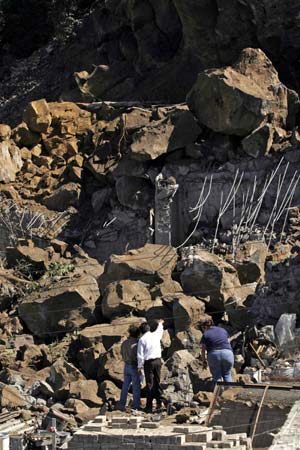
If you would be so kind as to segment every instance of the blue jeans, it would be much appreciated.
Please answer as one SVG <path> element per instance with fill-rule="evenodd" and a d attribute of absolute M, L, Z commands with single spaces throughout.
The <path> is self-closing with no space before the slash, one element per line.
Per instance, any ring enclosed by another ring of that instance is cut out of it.
<path fill-rule="evenodd" d="M 132 384 L 133 400 L 133 409 L 140 409 L 140 379 L 137 367 L 133 365 L 125 363 L 124 368 L 124 379 L 121 392 L 120 403 L 121 407 L 125 409 L 126 405 L 128 391 L 131 384 Z"/>
<path fill-rule="evenodd" d="M 224 349 L 222 350 L 213 350 L 208 353 L 208 365 L 215 382 L 222 381 L 222 377 L 226 382 L 232 382 L 232 378 L 231 371 L 234 364 L 234 356 L 232 351 L 228 349 Z"/>

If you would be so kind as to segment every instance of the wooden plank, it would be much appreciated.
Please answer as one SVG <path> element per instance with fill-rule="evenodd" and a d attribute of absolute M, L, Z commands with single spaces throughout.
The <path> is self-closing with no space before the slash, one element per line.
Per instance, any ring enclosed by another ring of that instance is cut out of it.
<path fill-rule="evenodd" d="M 252 441 L 254 439 L 258 423 L 262 408 L 265 398 L 269 388 L 269 386 L 266 386 L 263 393 L 261 401 L 259 407 L 254 424 L 252 431 L 250 435 Z"/>
<path fill-rule="evenodd" d="M 216 404 L 219 393 L 221 389 L 220 385 L 217 382 L 214 388 L 213 395 L 208 411 L 207 417 L 205 422 L 205 426 L 209 426 L 210 421 Z"/>

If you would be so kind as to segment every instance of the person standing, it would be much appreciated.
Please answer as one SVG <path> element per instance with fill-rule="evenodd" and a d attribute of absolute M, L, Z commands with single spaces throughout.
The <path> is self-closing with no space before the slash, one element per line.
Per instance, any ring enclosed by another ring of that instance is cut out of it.
<path fill-rule="evenodd" d="M 121 352 L 122 358 L 124 362 L 124 379 L 121 392 L 120 401 L 120 409 L 125 410 L 126 406 L 127 396 L 129 389 L 130 385 L 132 385 L 133 399 L 133 409 L 140 410 L 140 376 L 138 371 L 137 362 L 137 353 L 138 339 L 140 335 L 140 331 L 138 327 L 131 325 L 128 330 L 129 336 L 121 345 Z"/>
<path fill-rule="evenodd" d="M 139 339 L 137 352 L 138 362 L 138 368 L 140 375 L 144 367 L 146 386 L 146 407 L 145 411 L 151 413 L 153 406 L 153 400 L 156 400 L 157 409 L 161 408 L 163 399 L 162 394 L 162 389 L 160 384 L 161 364 L 161 341 L 163 334 L 163 320 L 158 321 L 153 321 L 151 326 L 147 323 L 141 323 L 140 330 L 143 336 Z"/>
<path fill-rule="evenodd" d="M 203 335 L 201 340 L 202 350 L 202 359 L 205 365 L 206 363 L 206 351 L 207 353 L 207 360 L 210 371 L 215 382 L 222 381 L 222 379 L 227 382 L 232 382 L 232 376 L 231 371 L 234 364 L 234 355 L 229 340 L 229 336 L 226 330 L 220 327 L 214 326 L 213 321 L 209 319 L 202 323 Z"/>

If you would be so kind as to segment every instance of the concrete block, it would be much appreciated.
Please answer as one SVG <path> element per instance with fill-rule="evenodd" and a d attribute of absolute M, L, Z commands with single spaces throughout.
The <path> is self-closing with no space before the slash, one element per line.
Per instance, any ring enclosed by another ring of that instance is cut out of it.
<path fill-rule="evenodd" d="M 116 416 L 114 418 L 113 416 L 111 420 L 112 424 L 127 424 L 128 422 L 128 418 L 126 417 L 119 416 L 121 417 Z"/>
<path fill-rule="evenodd" d="M 106 424 L 107 423 L 107 419 L 106 416 L 102 415 L 98 415 L 100 416 L 96 416 L 93 421 L 93 422 L 98 423 Z"/>
<path fill-rule="evenodd" d="M 194 433 L 198 431 L 198 428 L 196 431 L 195 427 L 191 426 L 190 427 L 186 426 L 177 426 L 173 428 L 173 432 L 175 433 L 179 433 L 190 434 Z"/>
<path fill-rule="evenodd" d="M 140 428 L 151 429 L 156 429 L 160 427 L 160 423 L 158 422 L 142 422 L 140 426 Z"/>
<path fill-rule="evenodd" d="M 198 433 L 196 433 L 190 434 L 186 436 L 186 440 L 187 442 L 204 443 L 208 442 L 212 440 L 212 432 L 211 430 L 209 431 L 202 431 Z"/>
<path fill-rule="evenodd" d="M 219 430 L 212 429 L 212 441 L 225 441 L 227 433 L 223 429 Z"/>
<path fill-rule="evenodd" d="M 205 444 L 195 443 L 186 443 L 181 446 L 176 446 L 176 450 L 206 450 L 206 446 Z"/>

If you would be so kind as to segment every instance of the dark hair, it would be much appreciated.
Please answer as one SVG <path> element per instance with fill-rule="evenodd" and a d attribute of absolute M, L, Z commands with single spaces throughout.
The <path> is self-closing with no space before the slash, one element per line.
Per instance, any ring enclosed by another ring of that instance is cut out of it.
<path fill-rule="evenodd" d="M 149 322 L 150 331 L 152 332 L 156 331 L 156 330 L 158 326 L 158 320 L 154 319 Z"/>
<path fill-rule="evenodd" d="M 128 330 L 129 336 L 134 338 L 138 338 L 140 334 L 140 330 L 139 327 L 138 327 L 134 325 L 130 325 L 129 329 Z"/>
<path fill-rule="evenodd" d="M 214 324 L 212 319 L 207 319 L 201 323 L 201 328 L 208 328 L 213 326 Z"/>
<path fill-rule="evenodd" d="M 150 331 L 150 327 L 148 323 L 147 322 L 143 322 L 140 326 L 139 329 L 141 333 L 141 334 L 145 334 L 146 332 Z"/>

